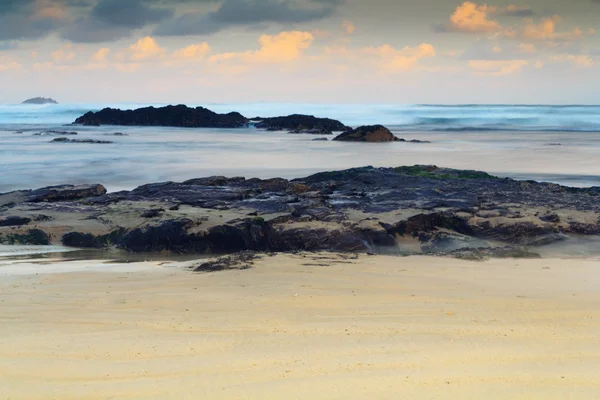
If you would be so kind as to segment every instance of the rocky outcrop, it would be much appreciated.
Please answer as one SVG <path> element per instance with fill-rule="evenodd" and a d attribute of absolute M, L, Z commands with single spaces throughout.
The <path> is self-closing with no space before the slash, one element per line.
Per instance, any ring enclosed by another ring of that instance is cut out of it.
<path fill-rule="evenodd" d="M 34 97 L 36 98 L 31 98 L 27 100 L 26 100 L 21 104 L 33 104 L 37 105 L 48 104 L 58 104 L 58 102 L 50 98 L 38 97 Z"/>
<path fill-rule="evenodd" d="M 71 201 L 88 198 L 90 197 L 101 196 L 107 193 L 107 191 L 105 187 L 99 184 L 95 184 L 93 185 L 62 185 L 43 188 L 27 192 L 26 201 L 31 203 L 48 202 Z"/>
<path fill-rule="evenodd" d="M 339 121 L 327 118 L 319 118 L 308 115 L 293 114 L 293 115 L 269 118 L 255 118 L 261 121 L 254 125 L 260 129 L 265 129 L 271 131 L 287 131 L 290 133 L 297 133 L 318 134 L 329 135 L 337 131 L 339 132 L 348 130 L 349 128 Z"/>
<path fill-rule="evenodd" d="M 362 126 L 352 130 L 347 131 L 332 139 L 335 141 L 368 142 L 374 143 L 377 142 L 391 142 L 398 140 L 389 129 L 381 125 L 374 125 L 372 126 Z"/>
<path fill-rule="evenodd" d="M 483 172 L 440 168 L 433 166 L 411 166 L 392 168 L 367 167 L 320 173 L 297 180 L 213 177 L 193 179 L 182 183 L 170 182 L 144 185 L 130 191 L 109 193 L 100 185 L 54 187 L 0 195 L 0 221 L 12 221 L 0 229 L 5 240 L 10 234 L 13 241 L 32 238 L 28 230 L 33 224 L 50 238 L 67 246 L 95 248 L 114 247 L 133 252 L 166 252 L 208 254 L 222 254 L 248 250 L 264 252 L 305 250 L 309 251 L 376 252 L 382 250 L 413 254 L 449 255 L 469 259 L 492 257 L 536 257 L 538 248 L 567 239 L 570 235 L 600 235 L 600 188 L 573 188 L 550 184 L 497 178 Z"/>
<path fill-rule="evenodd" d="M 239 128 L 247 125 L 248 121 L 245 117 L 236 112 L 225 114 L 218 114 L 203 107 L 191 108 L 184 105 L 179 105 L 175 106 L 168 106 L 159 108 L 151 107 L 142 108 L 134 110 L 123 110 L 106 108 L 98 112 L 89 112 L 76 120 L 74 124 L 89 125 L 95 126 L 100 125 L 148 126 L 165 126 L 195 128 Z"/>

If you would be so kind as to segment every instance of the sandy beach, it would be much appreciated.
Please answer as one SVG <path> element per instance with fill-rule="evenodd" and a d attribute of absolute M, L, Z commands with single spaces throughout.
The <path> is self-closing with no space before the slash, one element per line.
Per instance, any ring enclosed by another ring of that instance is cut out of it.
<path fill-rule="evenodd" d="M 600 379 L 597 374 L 600 357 L 598 342 L 600 331 L 600 260 L 498 260 L 474 262 L 438 258 L 366 256 L 354 259 L 324 253 L 315 255 L 281 255 L 263 258 L 250 270 L 197 274 L 181 268 L 181 264 L 147 263 L 112 265 L 105 262 L 78 261 L 65 269 L 66 262 L 37 264 L 24 260 L 12 268 L 4 261 L 0 281 L 0 398 L 5 399 L 394 399 L 590 399 L 600 397 Z M 33 266 L 50 273 L 33 275 Z M 19 267 L 32 273 L 16 275 Z"/>

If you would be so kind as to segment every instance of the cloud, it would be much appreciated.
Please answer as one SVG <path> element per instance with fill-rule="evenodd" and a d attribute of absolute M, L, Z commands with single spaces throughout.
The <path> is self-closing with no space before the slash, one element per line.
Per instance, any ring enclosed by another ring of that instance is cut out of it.
<path fill-rule="evenodd" d="M 64 63 L 66 62 L 70 62 L 74 60 L 76 56 L 73 46 L 69 43 L 50 53 L 50 59 L 56 64 Z"/>
<path fill-rule="evenodd" d="M 181 49 L 177 50 L 173 53 L 173 58 L 180 60 L 201 60 L 212 50 L 209 44 L 205 42 L 198 44 L 194 44 Z"/>
<path fill-rule="evenodd" d="M 527 66 L 530 63 L 526 60 L 470 60 L 468 63 L 468 67 L 473 70 L 476 75 L 485 76 L 501 76 L 516 73 L 521 71 L 523 67 Z"/>
<path fill-rule="evenodd" d="M 23 68 L 22 67 L 22 65 L 12 58 L 4 57 L 0 57 L 0 72 L 3 71 L 14 70 Z"/>
<path fill-rule="evenodd" d="M 60 20 L 66 19 L 68 15 L 67 9 L 63 3 L 52 0 L 36 0 L 34 4 L 34 10 L 33 19 L 43 19 L 48 18 Z"/>
<path fill-rule="evenodd" d="M 524 53 L 535 53 L 537 50 L 536 46 L 532 44 L 526 43 L 521 43 L 519 46 L 520 51 Z"/>
<path fill-rule="evenodd" d="M 449 22 L 444 25 L 437 25 L 433 28 L 440 32 L 485 33 L 499 37 L 528 41 L 543 41 L 574 41 L 584 36 L 584 32 L 576 26 L 572 31 L 562 32 L 557 32 L 557 25 L 562 19 L 558 16 L 542 19 L 538 24 L 531 18 L 524 18 L 521 25 L 515 26 L 504 26 L 494 19 L 494 15 L 515 16 L 525 17 L 535 15 L 530 8 L 513 5 L 503 8 L 490 7 L 484 4 L 480 5 L 470 2 L 465 2 L 456 8 L 450 18 Z M 596 31 L 588 30 L 587 34 L 592 35 Z"/>
<path fill-rule="evenodd" d="M 365 55 L 378 57 L 381 68 L 386 71 L 391 72 L 405 71 L 414 68 L 421 59 L 434 57 L 436 54 L 435 48 L 431 44 L 423 43 L 415 47 L 407 46 L 399 50 L 394 48 L 388 44 L 377 47 L 369 47 L 359 50 Z"/>
<path fill-rule="evenodd" d="M 297 60 L 305 49 L 309 48 L 314 39 L 313 35 L 309 32 L 295 31 L 283 32 L 277 35 L 262 35 L 259 39 L 260 49 L 253 51 L 223 53 L 215 55 L 209 58 L 212 63 L 218 63 L 235 61 L 247 64 L 254 63 L 287 63 Z"/>
<path fill-rule="evenodd" d="M 114 40 L 130 36 L 136 30 L 151 24 L 155 24 L 172 17 L 175 12 L 169 8 L 148 6 L 144 0 L 99 0 L 91 9 L 86 17 L 80 18 L 62 30 L 61 34 L 63 38 L 76 42 L 89 43 L 96 43 Z"/>
<path fill-rule="evenodd" d="M 594 61 L 590 56 L 586 55 L 573 55 L 570 54 L 566 55 L 560 55 L 552 57 L 552 61 L 566 62 L 570 62 L 580 67 L 587 68 L 593 67 L 595 65 Z"/>
<path fill-rule="evenodd" d="M 154 35 L 161 36 L 178 36 L 211 34 L 235 26 L 250 26 L 262 23 L 275 23 L 284 24 L 308 22 L 324 19 L 332 15 L 340 4 L 341 0 L 309 0 L 305 1 L 293 0 L 225 0 L 215 12 L 203 13 L 196 11 L 187 12 L 179 16 L 160 23 L 154 31 Z"/>
<path fill-rule="evenodd" d="M 98 63 L 104 63 L 107 61 L 107 57 L 110 53 L 112 51 L 108 48 L 101 48 L 92 56 L 92 60 Z"/>
<path fill-rule="evenodd" d="M 155 57 L 160 56 L 165 54 L 166 50 L 160 47 L 157 43 L 152 37 L 146 36 L 133 44 L 128 48 L 129 56 L 131 60 L 136 61 L 144 60 Z"/>
<path fill-rule="evenodd" d="M 342 26 L 344 33 L 348 35 L 352 35 L 355 32 L 356 28 L 353 22 L 346 20 L 344 22 L 343 20 Z"/>
<path fill-rule="evenodd" d="M 451 16 L 449 22 L 445 25 L 437 26 L 436 30 L 444 32 L 489 33 L 498 31 L 502 28 L 499 22 L 490 18 L 490 15 L 497 11 L 496 7 L 492 7 L 485 5 L 480 5 L 470 2 L 465 2 L 458 6 Z"/>
<path fill-rule="evenodd" d="M 531 17 L 535 15 L 535 13 L 530 7 L 514 5 L 510 5 L 505 9 L 501 10 L 500 15 L 516 17 Z"/>
<path fill-rule="evenodd" d="M 556 26 L 562 19 L 558 16 L 552 16 L 554 17 L 546 18 L 537 24 L 531 19 L 526 19 L 523 26 L 516 30 L 506 32 L 505 35 L 509 37 L 515 37 L 527 40 L 575 40 L 583 36 L 583 32 L 578 28 L 574 28 L 574 30 L 569 32 L 556 32 Z"/>

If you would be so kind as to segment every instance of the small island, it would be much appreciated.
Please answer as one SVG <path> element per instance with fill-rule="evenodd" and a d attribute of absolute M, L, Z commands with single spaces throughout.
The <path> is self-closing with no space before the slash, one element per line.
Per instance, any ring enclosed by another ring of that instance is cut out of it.
<path fill-rule="evenodd" d="M 51 98 L 37 97 L 33 98 L 31 98 L 27 100 L 26 100 L 21 104 L 33 104 L 37 105 L 44 104 L 59 104 L 57 101 Z"/>

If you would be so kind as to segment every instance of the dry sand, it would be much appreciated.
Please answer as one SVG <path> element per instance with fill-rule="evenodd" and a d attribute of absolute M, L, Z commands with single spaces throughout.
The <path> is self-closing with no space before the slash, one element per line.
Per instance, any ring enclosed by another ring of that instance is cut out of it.
<path fill-rule="evenodd" d="M 100 272 L 102 263 L 85 272 L 0 276 L 0 399 L 489 399 L 600 399 L 600 260 L 497 260 L 481 263 L 426 257 L 395 258 L 379 256 L 347 261 L 334 255 L 319 255 L 266 257 L 251 270 L 198 274 L 153 263 L 110 267 L 109 272 Z M 54 272 L 70 270 L 49 263 L 47 271 Z M 20 263 L 20 268 L 33 267 L 30 263 Z"/>

